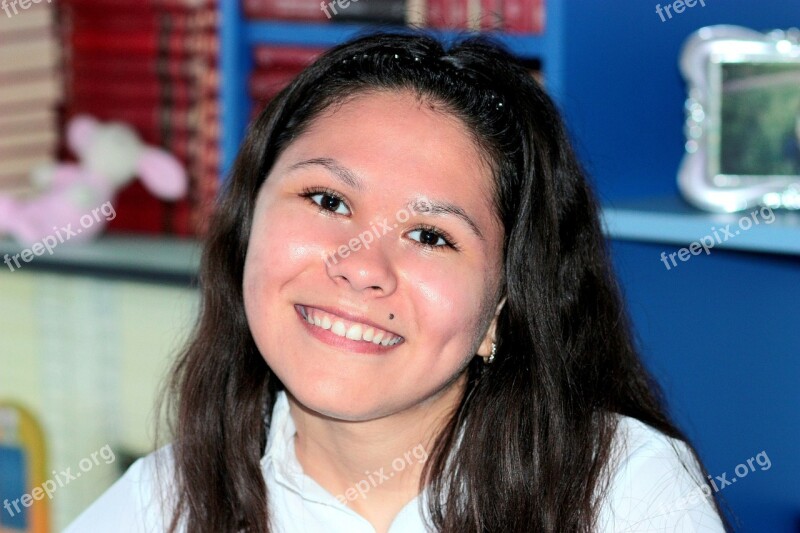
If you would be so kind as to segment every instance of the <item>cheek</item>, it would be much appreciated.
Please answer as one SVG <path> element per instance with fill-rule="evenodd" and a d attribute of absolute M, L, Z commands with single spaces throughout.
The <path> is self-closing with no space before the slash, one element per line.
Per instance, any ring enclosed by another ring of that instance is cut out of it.
<path fill-rule="evenodd" d="M 259 280 L 279 281 L 303 268 L 317 258 L 321 262 L 321 248 L 317 239 L 314 228 L 305 221 L 298 220 L 296 214 L 273 209 L 254 223 L 248 245 L 248 251 L 245 267 L 245 284 Z"/>
<path fill-rule="evenodd" d="M 320 258 L 320 250 L 313 240 L 313 229 L 306 224 L 301 224 L 289 214 L 274 210 L 264 215 L 254 222 L 249 241 L 243 276 L 243 285 L 245 308 L 253 335 L 257 338 L 275 317 L 270 316 L 278 310 L 285 310 L 279 305 L 283 287 L 304 273 L 315 260 Z"/>
<path fill-rule="evenodd" d="M 415 312 L 422 331 L 434 353 L 438 353 L 451 364 L 471 355 L 469 351 L 475 340 L 477 326 L 480 319 L 481 299 L 484 288 L 484 280 L 475 276 L 474 272 L 452 268 L 446 269 L 417 268 L 408 270 L 409 287 L 413 287 Z"/>

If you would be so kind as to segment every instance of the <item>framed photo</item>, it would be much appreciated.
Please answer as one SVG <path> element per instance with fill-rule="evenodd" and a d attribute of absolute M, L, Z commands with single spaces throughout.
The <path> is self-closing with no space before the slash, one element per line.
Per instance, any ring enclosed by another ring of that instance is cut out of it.
<path fill-rule="evenodd" d="M 800 209 L 800 29 L 763 33 L 737 26 L 720 25 L 701 28 L 687 39 L 680 58 L 680 68 L 689 88 L 686 102 L 685 153 L 678 175 L 679 188 L 687 201 L 704 210 L 715 212 L 734 212 L 765 205 L 773 208 Z"/>

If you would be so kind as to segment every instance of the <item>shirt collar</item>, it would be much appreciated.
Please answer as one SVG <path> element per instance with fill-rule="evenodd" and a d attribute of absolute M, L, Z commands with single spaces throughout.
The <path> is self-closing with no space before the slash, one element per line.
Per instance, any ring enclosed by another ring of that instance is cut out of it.
<path fill-rule="evenodd" d="M 271 470 L 277 482 L 308 500 L 343 509 L 351 510 L 310 477 L 305 475 L 295 453 L 294 438 L 297 432 L 295 424 L 290 412 L 288 397 L 285 391 L 281 390 L 277 393 L 271 419 L 265 421 L 268 425 L 268 438 L 265 453 L 261 460 L 262 470 L 266 476 Z M 429 496 L 428 488 L 404 507 L 403 512 L 407 513 L 421 501 L 421 509 L 427 515 L 427 504 Z M 457 442 L 459 446 L 464 436 L 462 426 Z"/>
<path fill-rule="evenodd" d="M 278 391 L 269 424 L 267 447 L 262 462 L 262 468 L 266 475 L 271 467 L 276 480 L 282 485 L 307 499 L 330 505 L 343 505 L 311 478 L 304 473 L 295 453 L 294 438 L 297 432 L 295 424 L 290 412 L 288 398 L 285 391 Z"/>

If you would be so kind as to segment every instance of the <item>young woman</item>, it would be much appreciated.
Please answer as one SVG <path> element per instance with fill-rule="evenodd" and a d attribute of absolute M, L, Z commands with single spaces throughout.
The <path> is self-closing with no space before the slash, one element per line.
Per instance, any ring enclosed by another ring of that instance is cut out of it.
<path fill-rule="evenodd" d="M 696 453 L 665 413 L 657 388 L 637 356 L 598 220 L 598 209 L 553 103 L 524 67 L 491 40 L 472 37 L 446 51 L 438 41 L 420 33 L 384 33 L 358 38 L 328 51 L 271 102 L 250 129 L 216 212 L 201 264 L 202 310 L 194 335 L 176 365 L 172 383 L 173 443 L 134 464 L 122 479 L 76 521 L 68 531 L 311 532 L 422 532 L 725 531 L 725 526 Z"/>

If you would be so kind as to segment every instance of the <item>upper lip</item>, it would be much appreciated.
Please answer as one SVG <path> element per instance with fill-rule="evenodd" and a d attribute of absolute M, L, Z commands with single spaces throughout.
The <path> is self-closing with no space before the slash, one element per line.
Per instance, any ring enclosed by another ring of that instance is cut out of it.
<path fill-rule="evenodd" d="M 319 305 L 303 304 L 299 304 L 306 308 L 312 308 L 320 310 L 330 314 L 336 315 L 347 320 L 371 326 L 390 333 L 399 337 L 403 336 L 391 330 L 380 325 L 362 315 L 345 311 L 339 308 Z"/>

